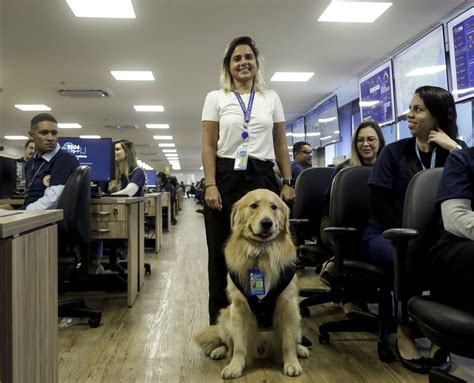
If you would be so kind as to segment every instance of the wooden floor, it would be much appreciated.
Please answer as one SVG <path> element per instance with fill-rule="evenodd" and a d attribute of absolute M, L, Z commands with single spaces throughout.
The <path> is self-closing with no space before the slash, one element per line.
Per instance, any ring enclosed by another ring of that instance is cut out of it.
<path fill-rule="evenodd" d="M 146 254 L 152 266 L 152 274 L 148 276 L 133 308 L 127 308 L 125 294 L 83 293 L 89 306 L 103 309 L 102 325 L 96 329 L 90 329 L 85 321 L 61 321 L 62 326 L 59 331 L 59 382 L 168 382 L 172 383 L 199 382 L 220 382 L 220 372 L 228 361 L 213 361 L 205 357 L 192 341 L 192 334 L 207 323 L 207 252 L 204 230 L 203 216 L 194 211 L 197 207 L 193 200 L 185 200 L 183 210 L 177 217 L 179 223 L 164 235 L 164 242 L 160 255 Z M 303 319 L 303 333 L 314 342 L 309 359 L 300 361 L 305 372 L 300 377 L 292 378 L 283 375 L 281 361 L 262 361 L 244 372 L 243 376 L 235 381 L 248 383 L 293 382 L 384 382 L 427 382 L 427 376 L 414 374 L 404 369 L 399 362 L 384 364 L 377 359 L 375 335 L 363 333 L 332 334 L 330 345 L 319 345 L 317 328 L 320 323 L 343 317 L 339 308 L 332 303 L 312 309 L 312 318 Z M 474 381 L 474 361 L 454 356 L 453 372 L 469 381 Z M 302 285 L 316 284 L 314 271 L 305 270 L 299 279 Z"/>

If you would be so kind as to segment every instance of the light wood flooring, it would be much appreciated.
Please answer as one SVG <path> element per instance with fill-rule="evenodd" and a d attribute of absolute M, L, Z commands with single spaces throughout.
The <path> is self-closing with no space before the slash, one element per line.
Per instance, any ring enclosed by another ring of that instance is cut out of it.
<path fill-rule="evenodd" d="M 152 274 L 146 277 L 144 288 L 140 293 L 133 308 L 127 308 L 125 294 L 96 292 L 67 294 L 67 298 L 84 295 L 89 306 L 103 309 L 102 325 L 96 329 L 89 328 L 86 321 L 73 320 L 59 329 L 59 382 L 150 382 L 169 383 L 221 382 L 220 372 L 229 361 L 214 361 L 206 358 L 192 341 L 192 334 L 207 323 L 207 252 L 203 216 L 195 212 L 198 207 L 193 200 L 185 200 L 182 212 L 177 217 L 179 223 L 164 235 L 163 246 L 159 255 L 147 253 L 147 260 L 152 266 Z M 327 304 L 312 309 L 311 317 L 303 320 L 303 334 L 312 340 L 313 346 L 309 359 L 300 360 L 304 371 L 302 376 L 294 378 L 286 377 L 282 372 L 282 364 L 280 360 L 260 361 L 254 366 L 244 371 L 244 375 L 235 381 L 248 383 L 293 382 L 337 383 L 342 382 L 427 382 L 427 376 L 413 374 L 403 368 L 398 361 L 388 364 L 380 362 L 377 356 L 375 335 L 364 333 L 331 334 L 331 345 L 319 345 L 318 340 L 318 327 L 320 323 L 344 317 L 337 305 Z M 474 361 L 454 356 L 453 373 L 474 382 Z M 299 282 L 306 287 L 318 283 L 313 270 L 302 271 Z"/>

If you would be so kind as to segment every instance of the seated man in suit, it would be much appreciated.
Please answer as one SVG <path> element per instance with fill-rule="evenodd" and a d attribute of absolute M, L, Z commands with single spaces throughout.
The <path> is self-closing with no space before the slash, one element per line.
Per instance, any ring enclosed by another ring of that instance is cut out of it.
<path fill-rule="evenodd" d="M 57 121 L 52 115 L 45 113 L 41 113 L 32 118 L 29 135 L 35 144 L 36 152 L 34 156 L 28 160 L 25 167 L 26 171 L 26 194 L 23 208 L 27 210 L 40 210 L 53 209 L 57 207 L 58 200 L 71 173 L 79 166 L 79 162 L 74 155 L 62 149 L 58 143 L 58 132 Z"/>

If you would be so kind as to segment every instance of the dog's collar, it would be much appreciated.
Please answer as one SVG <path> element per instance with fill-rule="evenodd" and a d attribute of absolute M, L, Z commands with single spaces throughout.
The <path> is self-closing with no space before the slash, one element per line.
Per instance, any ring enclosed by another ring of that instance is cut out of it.
<path fill-rule="evenodd" d="M 279 275 L 278 282 L 273 288 L 269 290 L 264 298 L 260 299 L 256 296 L 248 296 L 247 291 L 240 283 L 238 276 L 229 270 L 229 275 L 234 284 L 247 299 L 250 308 L 256 317 L 259 329 L 270 329 L 273 325 L 273 315 L 276 305 L 276 301 L 278 297 L 286 288 L 290 283 L 293 278 L 296 271 L 296 266 L 292 264 L 282 269 Z"/>

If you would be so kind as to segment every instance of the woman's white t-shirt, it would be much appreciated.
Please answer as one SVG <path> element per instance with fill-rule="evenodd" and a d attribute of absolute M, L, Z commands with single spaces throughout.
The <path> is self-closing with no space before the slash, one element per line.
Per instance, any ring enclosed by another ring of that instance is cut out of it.
<path fill-rule="evenodd" d="M 238 147 L 243 143 L 242 134 L 245 130 L 243 126 L 244 120 L 244 115 L 236 96 L 233 92 L 226 92 L 222 89 L 213 91 L 207 94 L 202 113 L 202 121 L 213 121 L 219 123 L 219 136 L 217 144 L 217 156 L 227 158 L 235 158 Z M 273 127 L 274 123 L 285 121 L 282 105 L 278 95 L 273 90 L 266 90 L 262 93 L 256 91 L 253 106 L 248 128 L 247 148 L 249 156 L 255 158 L 262 160 L 275 160 L 273 144 Z M 246 108 L 248 105 L 250 94 L 243 94 L 241 96 Z"/>

